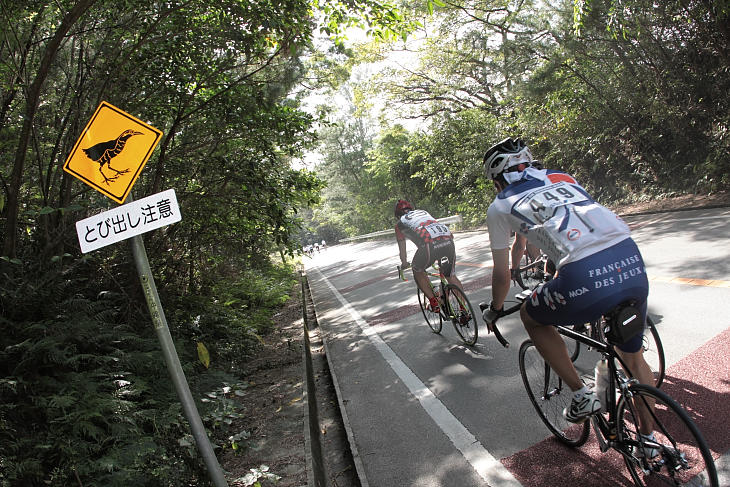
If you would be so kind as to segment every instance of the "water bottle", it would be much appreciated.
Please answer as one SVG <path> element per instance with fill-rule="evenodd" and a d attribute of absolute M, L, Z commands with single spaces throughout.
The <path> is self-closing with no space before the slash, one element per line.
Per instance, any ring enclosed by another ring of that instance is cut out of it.
<path fill-rule="evenodd" d="M 600 360 L 596 363 L 595 370 L 595 384 L 594 389 L 597 396 L 601 403 L 601 413 L 607 412 L 608 408 L 608 403 L 609 373 L 607 362 L 606 360 Z"/>

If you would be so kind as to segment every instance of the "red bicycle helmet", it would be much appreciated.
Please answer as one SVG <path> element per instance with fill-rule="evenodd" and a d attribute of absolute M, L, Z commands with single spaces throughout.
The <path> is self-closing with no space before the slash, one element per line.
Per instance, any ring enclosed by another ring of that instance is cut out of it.
<path fill-rule="evenodd" d="M 394 213 L 396 218 L 399 218 L 409 211 L 413 211 L 413 207 L 407 200 L 400 199 L 396 202 Z"/>

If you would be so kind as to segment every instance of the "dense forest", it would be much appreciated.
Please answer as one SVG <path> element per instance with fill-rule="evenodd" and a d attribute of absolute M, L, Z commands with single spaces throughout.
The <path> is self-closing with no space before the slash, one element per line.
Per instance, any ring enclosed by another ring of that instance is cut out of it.
<path fill-rule="evenodd" d="M 483 223 L 494 188 L 482 176 L 481 160 L 486 148 L 507 136 L 522 136 L 531 146 L 532 154 L 548 167 L 569 171 L 605 205 L 685 193 L 709 193 L 730 188 L 730 6 L 724 1 L 683 0 L 658 2 L 645 0 L 505 1 L 470 1 L 410 2 L 404 7 L 418 26 L 406 39 L 376 40 L 358 43 L 344 62 L 377 67 L 350 79 L 340 87 L 343 103 L 351 111 L 331 114 L 332 125 L 321 131 L 320 155 L 314 170 L 327 181 L 322 203 L 314 210 L 311 227 L 335 237 L 390 228 L 393 202 L 404 196 L 439 217 L 460 213 L 469 224 Z"/>
<path fill-rule="evenodd" d="M 174 188 L 183 220 L 143 236 L 178 353 L 205 424 L 220 450 L 244 441 L 225 427 L 238 413 L 229 397 L 245 385 L 247 359 L 255 356 L 260 336 L 271 328 L 271 317 L 296 287 L 295 261 L 302 244 L 389 228 L 394 200 L 404 197 L 439 216 L 460 213 L 468 224 L 482 223 L 493 189 L 481 173 L 481 155 L 488 146 L 508 135 L 522 135 L 545 165 L 570 171 L 603 202 L 630 201 L 676 193 L 726 191 L 730 182 L 730 7 L 725 0 L 579 0 L 571 1 L 327 0 L 174 0 L 165 2 L 134 0 L 0 0 L 0 327 L 0 485 L 207 485 L 208 480 L 163 362 L 127 241 L 81 254 L 74 222 L 117 205 L 61 169 L 96 107 L 104 100 L 162 131 L 162 138 L 131 192 L 136 199 Z M 352 26 L 368 35 L 360 42 L 346 41 Z"/>
<path fill-rule="evenodd" d="M 302 87 L 313 59 L 315 36 L 337 40 L 348 26 L 359 24 L 384 38 L 395 35 L 401 21 L 391 7 L 372 0 L 314 3 L 305 0 L 217 1 L 0 0 L 0 239 L 0 486 L 60 485 L 206 485 L 208 479 L 163 360 L 127 241 L 82 255 L 74 223 L 117 204 L 61 169 L 99 102 L 106 101 L 164 133 L 131 192 L 136 199 L 174 188 L 183 220 L 143 236 L 176 349 L 205 425 L 220 448 L 234 448 L 238 433 L 224 431 L 230 418 L 240 414 L 230 397 L 245 386 L 246 360 L 255 355 L 262 334 L 271 327 L 271 317 L 297 286 L 293 266 L 300 211 L 317 203 L 324 182 L 309 171 L 291 166 L 316 140 L 315 117 L 299 108 Z"/>

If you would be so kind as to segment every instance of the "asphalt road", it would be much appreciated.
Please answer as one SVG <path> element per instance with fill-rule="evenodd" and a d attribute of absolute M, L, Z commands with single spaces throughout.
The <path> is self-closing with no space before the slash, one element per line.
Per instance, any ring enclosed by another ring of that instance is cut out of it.
<path fill-rule="evenodd" d="M 431 333 L 418 308 L 414 281 L 398 281 L 395 268 L 399 261 L 395 239 L 332 246 L 305 263 L 334 381 L 362 484 L 372 486 L 601 486 L 629 485 L 625 468 L 613 452 L 601 455 L 590 444 L 572 451 L 553 441 L 528 400 L 519 375 L 517 355 L 520 343 L 528 337 L 515 314 L 500 321 L 500 329 L 513 346 L 504 350 L 482 325 L 476 346 L 463 346 L 448 322 L 440 335 Z M 645 261 L 650 282 L 649 312 L 658 324 L 667 360 L 667 379 L 664 388 L 691 410 L 718 459 L 722 485 L 730 486 L 730 432 L 726 421 L 730 412 L 730 208 L 656 214 L 627 218 Z M 491 264 L 487 232 L 466 232 L 456 234 L 457 272 L 473 305 L 490 300 Z M 582 352 L 578 365 L 581 371 L 591 375 L 597 356 Z M 408 243 L 409 260 L 416 248 Z"/>

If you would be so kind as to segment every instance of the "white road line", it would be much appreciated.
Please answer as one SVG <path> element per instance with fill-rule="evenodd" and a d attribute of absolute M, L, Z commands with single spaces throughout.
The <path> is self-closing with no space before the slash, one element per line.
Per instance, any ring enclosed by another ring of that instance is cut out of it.
<path fill-rule="evenodd" d="M 315 268 L 322 279 L 375 347 L 433 420 L 462 454 L 479 476 L 491 486 L 506 486 L 521 487 L 521 485 L 507 469 L 495 458 L 486 449 L 409 368 L 347 301 L 335 288 L 319 269 Z"/>

